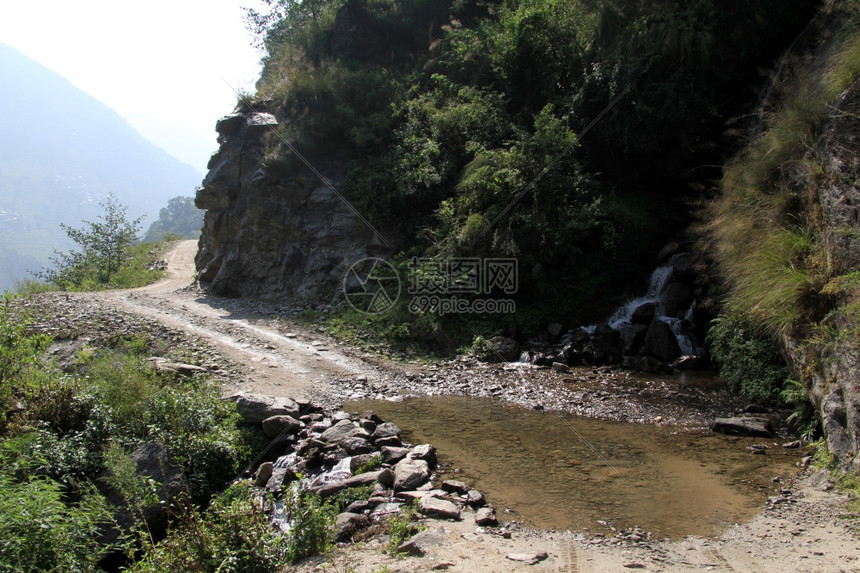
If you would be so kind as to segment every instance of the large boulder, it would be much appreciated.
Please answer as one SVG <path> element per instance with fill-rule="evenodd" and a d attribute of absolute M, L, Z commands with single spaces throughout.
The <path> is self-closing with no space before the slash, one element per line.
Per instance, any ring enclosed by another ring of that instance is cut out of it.
<path fill-rule="evenodd" d="M 430 471 L 429 466 L 426 461 L 407 458 L 397 463 L 394 469 L 394 487 L 395 491 L 412 490 L 422 485 L 427 482 L 430 476 Z"/>
<path fill-rule="evenodd" d="M 485 346 L 477 356 L 481 360 L 487 362 L 514 362 L 519 360 L 520 352 L 520 345 L 516 340 L 502 336 L 496 336 L 485 341 Z"/>
<path fill-rule="evenodd" d="M 285 433 L 295 435 L 299 433 L 304 426 L 304 424 L 293 417 L 288 415 L 276 415 L 267 418 L 262 421 L 262 429 L 263 433 L 267 438 L 272 439 L 277 437 Z"/>
<path fill-rule="evenodd" d="M 367 436 L 366 431 L 361 428 L 358 424 L 349 420 L 341 420 L 336 424 L 323 432 L 320 437 L 322 441 L 330 443 L 338 443 L 348 438 L 357 437 L 362 437 Z"/>
<path fill-rule="evenodd" d="M 658 319 L 654 319 L 651 323 L 645 335 L 644 342 L 646 351 L 651 355 L 665 362 L 670 362 L 681 355 L 681 350 L 676 337 L 670 326 L 666 323 Z"/>
<path fill-rule="evenodd" d="M 245 421 L 251 423 L 261 423 L 268 418 L 275 416 L 290 416 L 294 418 L 298 418 L 300 414 L 300 409 L 297 403 L 289 398 L 268 396 L 257 394 L 243 392 L 233 397 L 238 412 Z"/>
<path fill-rule="evenodd" d="M 135 468 L 136 475 L 140 478 L 153 480 L 155 484 L 155 492 L 159 501 L 147 505 L 143 508 L 142 515 L 146 528 L 158 539 L 166 533 L 168 522 L 168 512 L 172 500 L 189 493 L 188 485 L 181 467 L 174 464 L 166 446 L 159 442 L 151 442 L 139 446 L 130 456 Z M 104 487 L 104 492 L 110 503 L 119 508 L 116 517 L 117 524 L 126 532 L 135 526 L 140 514 L 128 507 L 124 492 L 118 491 L 108 484 L 107 473 L 110 467 L 97 482 Z M 114 529 L 105 533 L 105 539 L 109 541 L 117 539 L 120 532 Z"/>
<path fill-rule="evenodd" d="M 418 505 L 418 511 L 428 517 L 459 520 L 461 519 L 461 509 L 454 503 L 445 499 L 438 498 L 431 496 L 425 496 L 420 499 Z"/>

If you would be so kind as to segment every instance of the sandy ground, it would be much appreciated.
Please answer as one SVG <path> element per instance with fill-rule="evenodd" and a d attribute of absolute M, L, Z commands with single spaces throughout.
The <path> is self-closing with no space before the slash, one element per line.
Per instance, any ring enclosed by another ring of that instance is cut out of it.
<path fill-rule="evenodd" d="M 437 533 L 423 557 L 390 557 L 383 552 L 385 538 L 340 547 L 332 556 L 315 558 L 295 568 L 299 572 L 328 571 L 365 573 L 434 571 L 475 572 L 522 571 L 596 572 L 637 570 L 648 571 L 688 571 L 813 572 L 860 571 L 860 544 L 856 533 L 858 521 L 845 510 L 846 495 L 832 489 L 823 473 L 806 469 L 769 503 L 766 509 L 750 522 L 729 527 L 718 540 L 690 537 L 674 540 L 626 542 L 616 537 L 587 537 L 579 533 L 512 529 L 507 536 L 475 526 L 473 513 L 465 513 L 462 522 L 428 520 L 428 529 Z M 287 333 L 243 310 L 243 301 L 223 301 L 207 298 L 191 286 L 197 241 L 180 241 L 168 255 L 168 278 L 142 289 L 93 294 L 103 303 L 156 320 L 208 342 L 233 361 L 243 366 L 243 378 L 222 389 L 226 395 L 240 390 L 309 399 L 332 392 L 332 380 L 362 376 L 377 377 L 398 365 L 363 359 L 360 353 L 333 347 L 327 339 L 305 329 Z M 547 556 L 531 566 L 508 558 L 513 554 L 540 555 Z"/>

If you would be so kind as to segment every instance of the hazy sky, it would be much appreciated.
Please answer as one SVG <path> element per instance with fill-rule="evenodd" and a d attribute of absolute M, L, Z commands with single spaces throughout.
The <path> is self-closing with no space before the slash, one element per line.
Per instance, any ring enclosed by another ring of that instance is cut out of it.
<path fill-rule="evenodd" d="M 65 77 L 78 87 L 120 113 L 147 138 L 203 173 L 210 154 L 217 149 L 214 128 L 215 120 L 231 111 L 236 102 L 236 89 L 253 90 L 253 83 L 258 78 L 260 53 L 250 46 L 251 38 L 245 27 L 241 7 L 259 5 L 256 0 L 44 0 L 33 2 L 20 0 L 0 0 L 0 42 L 13 46 L 27 56 Z"/>

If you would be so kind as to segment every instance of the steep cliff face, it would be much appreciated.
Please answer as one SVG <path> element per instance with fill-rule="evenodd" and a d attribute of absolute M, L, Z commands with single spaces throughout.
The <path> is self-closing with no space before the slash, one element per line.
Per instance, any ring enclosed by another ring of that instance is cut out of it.
<path fill-rule="evenodd" d="M 833 334 L 827 344 L 790 345 L 794 369 L 807 384 L 810 396 L 820 415 L 828 446 L 843 466 L 860 470 L 860 313 L 857 306 L 858 286 L 852 274 L 860 271 L 860 226 L 858 214 L 860 207 L 860 82 L 856 82 L 832 104 L 827 121 L 823 125 L 816 155 L 822 167 L 821 181 L 817 188 L 816 201 L 829 264 L 834 275 L 843 277 L 832 291 L 831 312 L 821 321 Z"/>
<path fill-rule="evenodd" d="M 206 210 L 196 263 L 200 285 L 213 293 L 231 295 L 259 295 L 296 300 L 324 300 L 335 295 L 349 266 L 365 257 L 387 254 L 385 247 L 336 191 L 343 180 L 348 157 L 335 151 L 312 161 L 317 174 L 297 160 L 287 166 L 280 164 L 274 167 L 265 162 L 266 140 L 275 137 L 276 126 L 288 120 L 266 112 L 246 111 L 223 117 L 216 125 L 220 147 L 209 163 L 209 171 L 197 193 L 195 201 L 197 207 Z"/>

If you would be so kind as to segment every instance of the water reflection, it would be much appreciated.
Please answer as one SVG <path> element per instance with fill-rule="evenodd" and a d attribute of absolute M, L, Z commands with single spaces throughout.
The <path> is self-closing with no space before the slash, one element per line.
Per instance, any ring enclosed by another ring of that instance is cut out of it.
<path fill-rule="evenodd" d="M 737 438 L 704 433 L 675 432 L 671 427 L 618 423 L 523 409 L 490 400 L 451 396 L 411 399 L 403 402 L 361 401 L 347 403 L 344 408 L 355 413 L 371 410 L 402 427 L 405 439 L 414 443 L 432 443 L 440 453 L 440 461 L 460 470 L 456 477 L 477 487 L 494 503 L 501 518 L 522 519 L 535 527 L 578 530 L 599 529 L 601 520 L 620 528 L 639 526 L 659 536 L 677 537 L 686 534 L 716 537 L 729 523 L 748 520 L 760 509 L 773 488 L 772 477 L 792 475 L 798 456 L 772 441 L 766 455 L 753 455 L 748 446 L 767 440 Z"/>

